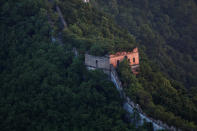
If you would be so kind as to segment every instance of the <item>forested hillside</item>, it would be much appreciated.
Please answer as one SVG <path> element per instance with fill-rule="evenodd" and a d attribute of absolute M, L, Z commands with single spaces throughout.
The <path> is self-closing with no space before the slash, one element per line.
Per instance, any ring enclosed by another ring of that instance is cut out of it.
<path fill-rule="evenodd" d="M 129 51 L 133 49 L 137 44 L 136 45 L 135 38 L 126 30 L 124 30 L 117 26 L 110 17 L 109 17 L 104 13 L 97 10 L 90 5 L 88 4 L 84 4 L 81 0 L 77 0 L 67 1 L 61 0 L 55 3 L 60 6 L 61 9 L 65 19 L 70 27 L 68 29 L 63 31 L 64 35 L 62 36 L 67 40 L 71 40 L 69 41 L 76 44 L 71 46 L 73 46 L 77 47 L 80 51 L 85 52 L 83 51 L 88 51 L 92 54 L 97 55 L 104 55 L 117 52 L 118 51 Z M 56 21 L 56 17 L 52 16 L 53 20 Z"/>
<path fill-rule="evenodd" d="M 161 63 L 167 58 L 171 58 L 166 56 L 165 58 L 161 57 L 157 58 L 161 52 L 159 51 L 164 48 L 158 43 L 159 39 L 159 35 L 154 37 L 158 41 L 154 40 L 150 41 L 153 33 L 147 32 L 146 28 L 148 25 L 144 25 L 144 32 L 137 32 L 142 35 L 140 36 L 144 35 L 143 39 L 135 34 L 131 32 L 134 36 L 127 34 L 129 33 L 117 27 L 113 21 L 113 13 L 109 10 L 112 6 L 107 3 L 112 3 L 115 1 L 99 1 L 96 6 L 95 3 L 91 4 L 83 4 L 80 0 L 66 1 L 63 0 L 58 3 L 63 11 L 64 17 L 68 23 L 69 29 L 65 31 L 64 37 L 69 36 L 70 40 L 76 42 L 79 50 L 83 49 L 93 54 L 98 55 L 102 55 L 108 53 L 112 53 L 117 51 L 129 50 L 132 45 L 137 45 L 140 47 L 141 67 L 141 73 L 137 79 L 131 75 L 129 69 L 125 68 L 128 66 L 122 68 L 120 72 L 120 77 L 123 81 L 126 93 L 132 98 L 135 102 L 140 104 L 145 112 L 156 119 L 159 119 L 169 124 L 185 130 L 189 130 L 196 129 L 196 118 L 197 111 L 196 96 L 196 92 L 195 87 L 192 93 L 183 86 L 185 85 L 189 86 L 189 84 L 183 82 L 176 79 L 172 79 L 169 74 L 162 73 L 162 66 L 158 65 L 157 62 Z M 124 1 L 124 6 L 117 4 L 116 8 L 120 7 L 122 10 L 129 8 L 127 1 Z M 177 67 L 172 62 L 172 67 L 170 64 L 166 70 L 173 70 L 173 64 L 177 70 Z M 173 49 L 173 48 L 163 43 L 164 46 Z M 124 27 L 126 23 L 123 23 L 119 25 Z M 108 15 L 101 12 L 105 10 Z M 117 29 L 120 33 L 112 31 Z M 175 73 L 179 74 L 179 71 L 174 71 Z M 138 42 L 135 42 L 134 35 Z M 126 9 L 124 13 L 129 13 Z M 168 55 L 170 54 L 166 54 L 163 50 L 163 54 Z M 168 60 L 167 62 L 163 64 L 169 64 Z M 109 35 L 105 35 L 107 31 Z M 99 51 L 104 52 L 99 54 Z M 117 15 L 120 21 L 124 19 L 120 19 Z M 133 41 L 130 42 L 131 37 Z M 107 47 L 114 47 L 112 48 L 105 48 Z M 187 72 L 191 74 L 193 72 Z M 127 18 L 125 15 L 125 20 Z M 103 17 L 105 19 L 103 22 Z M 151 31 L 151 28 L 148 29 Z M 95 9 L 97 6 L 97 10 Z M 117 20 L 117 24 L 119 24 Z M 124 32 L 122 36 L 122 32 Z M 158 58 L 162 58 L 161 60 Z M 100 42 L 98 41 L 103 40 Z M 158 52 L 159 54 L 155 53 Z"/>
<path fill-rule="evenodd" d="M 11 0 L 7 1 L 0 1 L 0 53 L 0 131 L 31 131 L 51 131 L 74 130 L 137 130 L 134 126 L 127 122 L 126 114 L 122 107 L 118 92 L 115 89 L 113 85 L 103 73 L 99 71 L 88 72 L 83 64 L 83 57 L 75 58 L 71 50 L 68 45 L 72 43 L 66 42 L 62 45 L 51 42 L 51 29 L 48 22 L 46 1 L 38 0 Z M 139 127 L 139 130 L 148 129 L 145 127 Z"/>
<path fill-rule="evenodd" d="M 172 125 L 184 130 L 197 130 L 197 117 L 196 62 L 196 39 L 195 35 L 196 29 L 196 10 L 195 3 L 190 0 L 184 11 L 181 10 L 183 5 L 181 2 L 177 3 L 172 0 L 171 2 L 163 1 L 112 0 L 108 1 L 101 0 L 90 3 L 83 3 L 82 0 L 58 0 L 49 2 L 46 0 L 11 0 L 7 1 L 0 1 L 0 91 L 0 129 L 3 130 L 116 130 L 152 130 L 149 124 L 136 128 L 133 124 L 128 122 L 128 117 L 122 107 L 122 102 L 114 86 L 104 74 L 100 71 L 87 71 L 83 63 L 84 59 L 83 53 L 88 52 L 91 54 L 100 56 L 117 52 L 118 51 L 131 51 L 133 47 L 138 46 L 140 50 L 140 73 L 137 77 L 132 74 L 127 62 L 121 62 L 118 72 L 127 95 L 134 101 L 139 104 L 146 113 L 153 118 L 162 120 L 171 126 Z M 56 11 L 56 6 L 58 4 L 69 27 L 63 30 Z M 71 50 L 76 47 L 80 55 L 76 58 Z M 180 5 L 180 10 L 172 8 L 171 4 Z M 61 43 L 51 41 L 54 39 L 61 39 Z M 162 12 L 164 9 L 164 4 L 167 12 Z M 185 18 L 188 14 L 191 14 L 189 18 Z M 183 15 L 177 15 L 179 11 Z M 166 14 L 165 17 L 161 14 Z"/>

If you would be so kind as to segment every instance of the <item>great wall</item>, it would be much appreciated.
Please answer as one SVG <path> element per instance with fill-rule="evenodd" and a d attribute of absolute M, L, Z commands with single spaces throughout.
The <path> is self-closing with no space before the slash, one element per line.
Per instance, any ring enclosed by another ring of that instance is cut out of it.
<path fill-rule="evenodd" d="M 180 130 L 172 126 L 171 127 L 159 120 L 156 120 L 152 118 L 147 116 L 142 110 L 139 105 L 134 103 L 130 98 L 126 96 L 123 89 L 122 84 L 115 69 L 113 64 L 109 64 L 108 59 L 107 57 L 102 57 L 92 56 L 88 54 L 86 54 L 85 57 L 85 65 L 86 65 L 88 70 L 94 70 L 98 69 L 103 70 L 103 72 L 107 74 L 110 78 L 110 79 L 114 84 L 119 93 L 121 98 L 124 99 L 123 108 L 131 115 L 136 111 L 139 115 L 140 119 L 138 122 L 137 126 L 140 126 L 144 124 L 144 122 L 149 122 L 153 124 L 153 127 L 154 131 L 161 130 L 165 130 L 176 131 Z M 100 64 L 102 66 L 95 66 L 95 64 L 91 65 L 90 64 L 89 60 L 91 57 L 91 61 L 95 61 L 98 60 L 103 62 L 104 63 Z M 106 66 L 107 68 L 107 69 L 105 68 Z"/>
<path fill-rule="evenodd" d="M 103 72 L 107 74 L 110 78 L 110 79 L 114 84 L 119 93 L 121 98 L 124 99 L 123 108 L 131 115 L 135 112 L 137 112 L 139 115 L 140 119 L 138 122 L 137 126 L 140 126 L 144 124 L 144 122 L 148 122 L 152 123 L 154 131 L 160 130 L 179 131 L 181 130 L 172 126 L 168 126 L 168 125 L 159 120 L 156 120 L 152 118 L 147 116 L 142 110 L 139 105 L 134 103 L 130 98 L 126 96 L 123 89 L 122 84 L 119 78 L 115 68 L 119 64 L 120 60 L 122 60 L 126 58 L 130 63 L 131 69 L 132 70 L 134 74 L 138 74 L 139 64 L 139 58 L 138 49 L 136 48 L 131 52 L 119 52 L 114 55 L 110 55 L 102 57 L 94 56 L 89 54 L 85 54 L 85 60 L 84 64 L 86 65 L 88 70 L 94 70 L 98 69 L 103 70 Z M 66 22 L 58 5 L 56 5 L 56 12 L 58 13 L 60 20 L 64 27 L 65 28 L 69 27 L 68 26 Z M 79 55 L 76 48 L 73 48 L 73 51 L 76 57 Z M 90 1 L 88 0 L 83 0 L 84 3 L 88 3 Z M 47 1 L 51 2 L 54 0 L 49 0 Z M 58 38 L 53 38 L 56 39 L 60 39 Z M 131 120 L 132 122 L 132 117 Z"/>
<path fill-rule="evenodd" d="M 139 68 L 139 54 L 137 46 L 136 48 L 135 48 L 130 52 L 118 52 L 115 54 L 106 55 L 101 57 L 97 56 L 93 56 L 88 54 L 85 54 L 85 63 L 86 65 L 98 68 L 105 70 L 105 71 L 110 70 L 110 65 L 114 65 L 112 66 L 116 68 L 119 65 L 121 61 L 126 60 L 127 60 L 130 66 L 132 71 L 134 74 L 138 74 Z"/>

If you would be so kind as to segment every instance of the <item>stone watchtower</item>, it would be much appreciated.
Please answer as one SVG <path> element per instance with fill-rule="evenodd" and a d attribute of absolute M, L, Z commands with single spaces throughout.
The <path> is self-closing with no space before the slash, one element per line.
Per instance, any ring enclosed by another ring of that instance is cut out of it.
<path fill-rule="evenodd" d="M 127 59 L 130 65 L 131 69 L 134 74 L 138 74 L 139 70 L 138 72 L 139 66 L 139 55 L 138 48 L 134 48 L 133 51 L 129 52 L 117 52 L 116 54 L 104 56 L 102 57 L 94 56 L 87 54 L 85 56 L 85 62 L 86 66 L 90 68 L 91 69 L 98 68 L 96 69 L 101 69 L 106 71 L 110 71 L 111 70 L 110 65 L 113 65 L 113 67 L 117 67 L 121 61 L 124 61 L 122 60 Z"/>

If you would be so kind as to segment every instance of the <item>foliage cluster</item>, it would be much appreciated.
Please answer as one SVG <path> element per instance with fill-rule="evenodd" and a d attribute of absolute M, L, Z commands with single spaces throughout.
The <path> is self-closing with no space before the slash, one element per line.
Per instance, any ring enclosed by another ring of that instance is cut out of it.
<path fill-rule="evenodd" d="M 71 46 L 74 46 L 78 48 L 80 52 L 90 51 L 88 52 L 94 55 L 105 55 L 111 53 L 113 53 L 119 51 L 129 51 L 135 47 L 133 46 L 136 46 L 135 38 L 126 30 L 124 30 L 114 24 L 113 20 L 105 14 L 99 11 L 93 7 L 89 4 L 86 4 L 82 3 L 82 0 L 74 0 L 70 1 L 60 0 L 55 4 L 60 6 L 61 10 L 68 25 L 68 29 L 63 30 L 63 37 L 67 42 L 68 40 L 72 43 L 76 43 Z"/>

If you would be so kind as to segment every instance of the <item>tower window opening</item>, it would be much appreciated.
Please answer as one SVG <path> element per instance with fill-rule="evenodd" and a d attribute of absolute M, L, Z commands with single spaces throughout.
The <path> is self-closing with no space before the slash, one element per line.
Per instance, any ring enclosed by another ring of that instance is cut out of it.
<path fill-rule="evenodd" d="M 133 58 L 133 62 L 135 63 L 135 58 Z"/>

